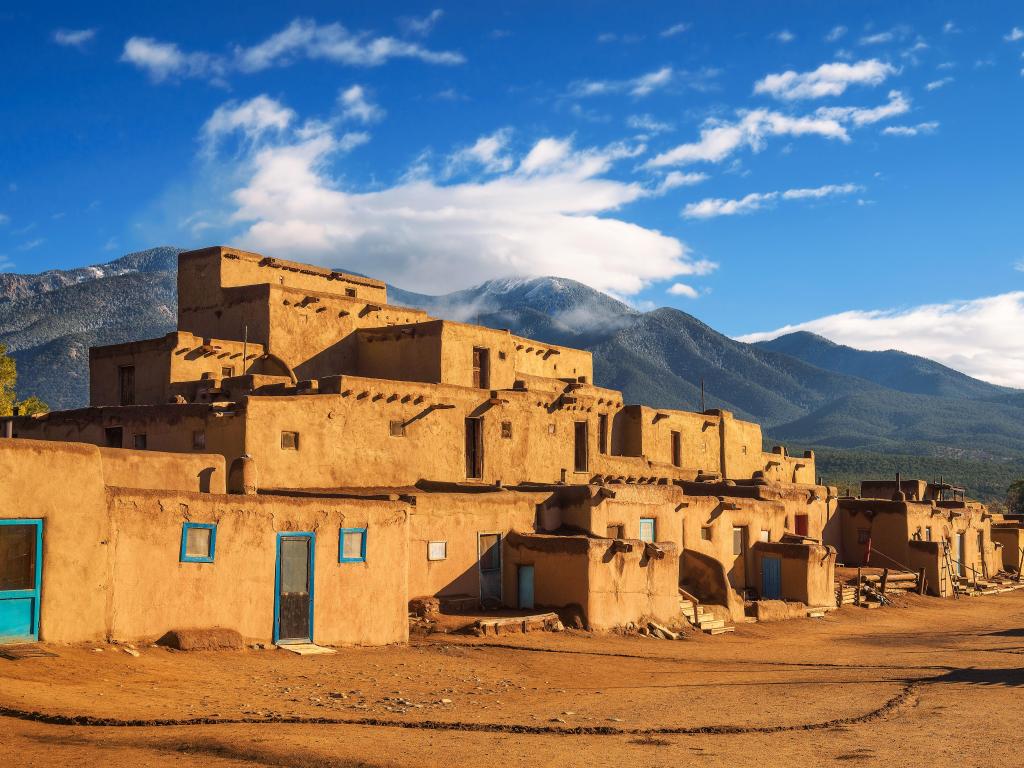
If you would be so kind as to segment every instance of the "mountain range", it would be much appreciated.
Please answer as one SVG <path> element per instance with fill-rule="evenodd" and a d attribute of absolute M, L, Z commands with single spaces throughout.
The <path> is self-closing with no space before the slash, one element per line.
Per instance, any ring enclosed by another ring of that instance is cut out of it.
<path fill-rule="evenodd" d="M 544 341 L 593 351 L 596 383 L 623 391 L 627 401 L 694 410 L 700 409 L 702 380 L 706 407 L 724 408 L 763 424 L 767 442 L 782 441 L 793 450 L 816 449 L 819 469 L 828 483 L 852 485 L 860 476 L 903 473 L 965 482 L 978 498 L 999 499 L 1011 481 L 1024 476 L 1024 391 L 987 384 L 924 358 L 896 351 L 863 352 L 802 331 L 752 345 L 731 339 L 684 312 L 669 307 L 642 312 L 573 280 L 550 277 L 492 280 L 475 287 L 439 296 L 419 294 L 389 286 L 390 302 L 420 308 L 436 316 L 502 328 Z M 161 336 L 174 328 L 176 315 L 176 259 L 179 249 L 162 246 L 91 267 L 29 275 L 0 274 L 0 344 L 6 344 L 19 365 L 19 396 L 37 394 L 54 409 L 82 406 L 88 400 L 88 346 Z"/>

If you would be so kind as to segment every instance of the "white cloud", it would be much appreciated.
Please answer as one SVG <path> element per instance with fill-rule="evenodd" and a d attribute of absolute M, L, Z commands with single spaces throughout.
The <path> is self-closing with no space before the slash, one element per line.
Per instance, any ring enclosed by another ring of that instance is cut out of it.
<path fill-rule="evenodd" d="M 764 333 L 757 333 L 739 337 L 742 342 L 758 341 L 797 331 L 808 331 L 819 334 L 836 342 L 867 350 L 895 349 L 929 358 L 967 374 L 1000 385 L 1024 387 L 1024 336 L 1018 330 L 1024 327 L 1024 290 L 972 300 L 957 301 L 900 309 L 844 312 Z"/>
<path fill-rule="evenodd" d="M 93 28 L 76 30 L 66 29 L 56 29 L 53 34 L 53 39 L 56 44 L 67 47 L 72 47 L 81 49 L 96 36 L 97 30 Z"/>
<path fill-rule="evenodd" d="M 353 120 L 367 124 L 381 120 L 385 114 L 385 110 L 370 101 L 366 90 L 363 86 L 355 84 L 341 92 L 338 98 L 342 111 L 342 118 L 348 120 Z"/>
<path fill-rule="evenodd" d="M 1004 40 L 1011 42 L 1015 42 L 1019 41 L 1024 38 L 1024 31 L 1020 28 L 1015 26 L 1009 33 L 1004 36 Z"/>
<path fill-rule="evenodd" d="M 444 173 L 445 178 L 449 178 L 459 172 L 471 168 L 480 168 L 489 173 L 500 173 L 509 171 L 513 167 L 514 161 L 508 150 L 508 145 L 512 135 L 512 128 L 503 128 L 489 135 L 479 137 L 473 145 L 458 150 L 449 156 Z"/>
<path fill-rule="evenodd" d="M 687 284 L 677 282 L 667 289 L 667 293 L 674 296 L 680 296 L 693 299 L 697 299 L 699 296 L 699 292 L 693 287 Z"/>
<path fill-rule="evenodd" d="M 152 81 L 157 82 L 175 78 L 205 78 L 220 79 L 225 71 L 225 65 L 222 59 L 203 52 L 184 52 L 174 43 L 163 42 L 147 37 L 131 37 L 126 42 L 120 60 L 146 71 Z"/>
<path fill-rule="evenodd" d="M 828 42 L 835 42 L 842 38 L 848 31 L 847 27 L 842 25 L 838 25 L 833 27 L 825 37 L 824 39 Z"/>
<path fill-rule="evenodd" d="M 945 77 L 938 80 L 932 81 L 926 84 L 925 89 L 928 91 L 933 91 L 941 88 L 955 81 L 953 77 Z"/>
<path fill-rule="evenodd" d="M 667 66 L 632 79 L 622 80 L 583 80 L 572 83 L 569 89 L 569 95 L 578 98 L 626 92 L 636 97 L 644 97 L 656 90 L 666 86 L 673 80 L 673 71 L 672 67 Z"/>
<path fill-rule="evenodd" d="M 821 119 L 831 119 L 842 122 L 849 122 L 858 127 L 882 121 L 908 112 L 910 108 L 910 101 L 901 91 L 893 90 L 888 93 L 889 102 L 873 108 L 837 107 L 824 107 L 817 110 L 814 114 Z"/>
<path fill-rule="evenodd" d="M 309 19 L 295 19 L 284 29 L 256 45 L 248 48 L 239 47 L 235 49 L 236 66 L 243 72 L 257 72 L 273 66 L 287 65 L 297 57 L 327 60 L 352 66 L 372 67 L 382 65 L 394 58 L 414 58 L 431 64 L 454 65 L 465 63 L 465 58 L 460 53 L 448 51 L 432 51 L 419 44 L 390 37 L 375 37 L 367 33 L 352 33 L 339 23 L 320 25 Z"/>
<path fill-rule="evenodd" d="M 692 26 L 688 23 L 678 23 L 665 29 L 659 33 L 661 37 L 671 37 L 676 36 L 688 30 Z"/>
<path fill-rule="evenodd" d="M 883 44 L 891 42 L 895 39 L 895 35 L 891 30 L 861 37 L 859 41 L 861 45 L 874 45 Z"/>
<path fill-rule="evenodd" d="M 796 39 L 796 35 L 787 29 L 783 29 L 775 33 L 771 36 L 780 43 L 787 44 Z"/>
<path fill-rule="evenodd" d="M 694 172 L 686 173 L 678 171 L 671 171 L 664 178 L 658 188 L 659 192 L 665 192 L 679 187 L 696 185 L 710 178 L 708 174 L 700 172 Z"/>
<path fill-rule="evenodd" d="M 893 67 L 876 59 L 870 59 L 851 64 L 839 62 L 824 64 L 811 72 L 798 73 L 792 70 L 777 74 L 770 74 L 755 83 L 754 93 L 770 95 L 778 99 L 789 100 L 822 98 L 828 96 L 840 96 L 852 84 L 876 86 L 883 82 L 889 76 L 895 74 L 897 70 Z"/>
<path fill-rule="evenodd" d="M 778 200 L 822 199 L 826 197 L 851 194 L 862 190 L 860 186 L 853 184 L 844 184 L 840 185 L 827 185 L 815 188 L 801 188 L 786 190 L 782 192 L 752 193 L 738 199 L 709 198 L 687 205 L 682 212 L 683 218 L 698 219 L 707 219 L 722 216 L 741 215 L 760 210 Z"/>
<path fill-rule="evenodd" d="M 534 143 L 524 157 L 514 156 L 508 170 L 485 180 L 444 184 L 429 168 L 429 157 L 420 161 L 416 173 L 392 186 L 363 191 L 346 188 L 332 170 L 343 147 L 327 125 L 319 124 L 321 131 L 292 130 L 289 135 L 259 144 L 227 177 L 244 179 L 230 196 L 233 213 L 229 220 L 243 229 L 234 237 L 243 247 L 308 262 L 352 268 L 418 290 L 439 292 L 472 285 L 491 278 L 519 275 L 557 275 L 579 280 L 596 288 L 622 295 L 635 294 L 653 282 L 709 273 L 716 265 L 692 257 L 687 247 L 677 239 L 627 221 L 614 213 L 629 203 L 662 193 L 661 187 L 610 179 L 606 174 L 616 162 L 636 156 L 642 147 L 615 144 L 601 148 L 575 148 L 570 140 L 550 136 Z M 494 144 L 475 144 L 479 156 L 495 159 L 511 154 L 500 137 Z"/>
<path fill-rule="evenodd" d="M 1015 263 L 1014 268 L 1017 271 L 1024 272 L 1024 259 L 1020 259 Z"/>
<path fill-rule="evenodd" d="M 943 26 L 943 32 L 946 34 L 957 34 L 961 32 L 961 31 L 952 20 L 946 22 Z"/>
<path fill-rule="evenodd" d="M 289 127 L 295 118 L 294 111 L 265 95 L 260 95 L 244 102 L 229 102 L 219 106 L 205 123 L 201 131 L 204 144 L 208 150 L 213 150 L 220 138 L 240 130 L 249 142 L 255 142 L 262 136 L 268 132 L 280 133 Z"/>
<path fill-rule="evenodd" d="M 4 213 L 0 212 L 0 225 L 4 225 L 8 223 L 10 219 L 8 215 Z"/>
<path fill-rule="evenodd" d="M 925 134 L 934 133 L 938 128 L 940 124 L 936 121 L 930 121 L 917 124 L 914 126 L 889 126 L 882 130 L 882 134 L 889 135 L 912 137 L 921 134 Z"/>
<path fill-rule="evenodd" d="M 405 33 L 422 37 L 429 35 L 440 20 L 444 13 L 442 9 L 435 9 L 425 17 L 403 17 L 399 19 L 399 24 Z"/>
<path fill-rule="evenodd" d="M 626 123 L 630 128 L 654 134 L 665 132 L 673 130 L 674 126 L 670 123 L 657 120 L 651 114 L 642 114 L 628 116 Z"/>

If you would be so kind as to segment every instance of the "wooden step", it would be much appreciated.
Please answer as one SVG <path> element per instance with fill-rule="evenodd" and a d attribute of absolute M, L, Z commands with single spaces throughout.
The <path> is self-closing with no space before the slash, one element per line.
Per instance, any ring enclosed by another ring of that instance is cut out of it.
<path fill-rule="evenodd" d="M 707 634 L 711 635 L 715 635 L 733 632 L 735 631 L 735 626 L 721 626 L 712 628 L 704 629 L 702 631 Z"/>
<path fill-rule="evenodd" d="M 724 620 L 720 619 L 706 619 L 698 623 L 701 630 L 714 629 L 725 626 Z"/>

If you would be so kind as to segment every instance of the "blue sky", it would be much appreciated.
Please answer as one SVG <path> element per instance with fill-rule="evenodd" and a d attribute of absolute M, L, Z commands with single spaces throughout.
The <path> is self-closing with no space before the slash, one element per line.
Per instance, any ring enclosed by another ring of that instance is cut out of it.
<path fill-rule="evenodd" d="M 678 306 L 732 336 L 804 327 L 861 348 L 904 348 L 999 383 L 1024 386 L 1024 270 L 1021 225 L 1024 10 L 1019 3 L 621 3 L 367 4 L 253 2 L 242 12 L 196 4 L 138 4 L 129 12 L 110 4 L 71 4 L 0 11 L 0 104 L 0 268 L 23 273 L 95 263 L 155 245 L 235 244 L 275 255 L 366 272 L 415 291 L 442 292 L 503 275 L 556 274 L 581 280 L 641 307 Z"/>

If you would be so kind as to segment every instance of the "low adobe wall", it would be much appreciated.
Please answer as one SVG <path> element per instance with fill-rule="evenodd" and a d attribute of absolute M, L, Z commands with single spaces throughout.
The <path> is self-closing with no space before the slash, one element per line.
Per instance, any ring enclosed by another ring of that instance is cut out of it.
<path fill-rule="evenodd" d="M 159 489 L 219 494 L 225 494 L 225 458 L 219 454 L 191 454 L 138 450 L 99 448 L 103 475 L 105 485 L 129 488 Z"/>
<path fill-rule="evenodd" d="M 684 574 L 683 586 L 703 603 L 724 607 L 732 621 L 741 621 L 745 615 L 744 602 L 737 592 L 731 587 L 726 566 L 720 560 L 701 552 L 687 549 L 682 552 L 680 564 Z"/>
<path fill-rule="evenodd" d="M 1021 565 L 1021 554 L 1024 547 L 1024 526 L 1018 523 L 1001 523 L 991 525 L 991 537 L 994 542 L 1002 545 L 1001 550 L 1002 569 L 1011 572 L 1017 572 Z"/>
<path fill-rule="evenodd" d="M 515 600 L 517 589 L 517 566 L 534 565 L 535 606 L 557 608 L 580 606 L 588 629 L 603 631 L 647 619 L 663 623 L 677 623 L 680 616 L 677 563 L 679 554 L 672 543 L 660 545 L 664 551 L 664 558 L 647 557 L 643 542 L 632 540 L 617 544 L 610 540 L 577 536 L 559 536 L 510 534 L 505 541 L 506 568 L 503 574 L 506 601 Z M 632 550 L 623 552 L 623 543 Z"/>
<path fill-rule="evenodd" d="M 756 573 L 763 581 L 763 561 L 765 557 L 780 558 L 781 582 L 781 600 L 796 601 L 812 607 L 832 607 L 836 606 L 835 579 L 836 552 L 833 547 L 808 543 L 758 542 L 753 547 Z"/>

